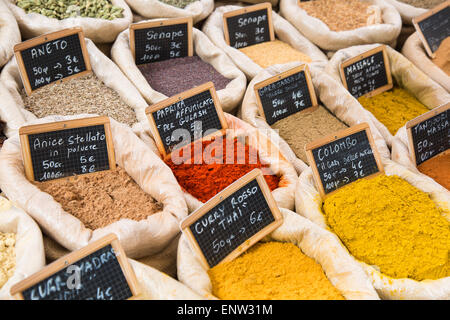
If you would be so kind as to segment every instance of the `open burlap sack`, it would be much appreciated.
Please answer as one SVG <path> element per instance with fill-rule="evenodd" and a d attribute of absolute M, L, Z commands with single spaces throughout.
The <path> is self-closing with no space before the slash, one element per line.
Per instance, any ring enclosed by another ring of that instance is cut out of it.
<path fill-rule="evenodd" d="M 430 110 L 443 104 L 450 101 L 450 94 L 438 84 L 426 75 L 405 57 L 390 47 L 386 46 L 392 76 L 394 84 L 405 89 L 416 98 Z M 337 51 L 327 65 L 325 71 L 342 83 L 340 75 L 340 64 L 344 61 L 379 46 L 379 44 L 374 44 L 370 45 L 364 45 L 351 47 Z M 372 113 L 368 112 L 373 122 L 386 141 L 390 148 L 392 144 L 393 136 L 389 131 L 386 126 L 376 119 Z"/>
<path fill-rule="evenodd" d="M 382 156 L 389 158 L 390 154 L 383 137 L 380 134 L 370 119 L 368 113 L 346 89 L 342 85 L 327 74 L 323 72 L 322 68 L 310 64 L 309 68 L 312 81 L 318 100 L 323 103 L 325 107 L 343 122 L 349 126 L 356 125 L 366 121 L 370 127 L 376 144 Z M 294 62 L 282 65 L 275 65 L 265 69 L 259 73 L 250 83 L 247 89 L 240 111 L 240 115 L 243 120 L 266 133 L 279 148 L 284 157 L 293 165 L 299 174 L 309 166 L 297 157 L 286 141 L 275 132 L 260 113 L 254 88 L 255 84 L 300 65 L 302 63 Z"/>
<path fill-rule="evenodd" d="M 414 65 L 439 84 L 449 92 L 450 92 L 450 76 L 445 73 L 445 72 L 432 62 L 432 61 L 428 56 L 423 45 L 416 31 L 407 39 L 402 49 L 402 54 L 411 61 Z"/>
<path fill-rule="evenodd" d="M 227 5 L 216 8 L 212 14 L 208 18 L 203 26 L 202 30 L 216 46 L 223 50 L 246 75 L 249 80 L 254 77 L 263 69 L 246 55 L 240 51 L 228 45 L 225 40 L 223 25 L 223 14 L 227 12 L 242 8 L 241 6 L 231 5 Z M 317 62 L 325 65 L 328 60 L 325 54 L 310 41 L 306 38 L 286 20 L 272 10 L 272 16 L 274 32 L 277 39 L 287 43 L 295 49 L 309 56 L 313 62 Z"/>
<path fill-rule="evenodd" d="M 134 109 L 136 113 L 137 121 L 146 121 L 144 110 L 148 105 L 139 92 L 115 64 L 102 53 L 91 40 L 86 39 L 86 45 L 93 73 L 107 86 L 117 92 L 122 100 L 128 105 Z M 0 108 L 0 118 L 7 123 L 6 135 L 9 136 L 17 131 L 19 127 L 23 125 L 24 121 L 28 121 L 36 119 L 35 115 L 25 109 L 23 101 L 20 93 L 23 89 L 23 86 L 15 56 L 6 64 L 0 75 L 0 101 L 2 101 L 2 108 Z"/>
<path fill-rule="evenodd" d="M 92 39 L 95 43 L 109 43 L 114 41 L 118 34 L 132 23 L 132 14 L 130 9 L 124 0 L 111 0 L 113 5 L 123 8 L 123 18 L 119 18 L 112 20 L 84 17 L 69 18 L 60 20 L 35 13 L 28 14 L 21 8 L 15 5 L 16 0 L 4 0 L 13 13 L 19 26 L 23 40 L 28 39 L 48 33 L 58 31 L 66 28 L 77 27 L 82 27 L 85 37 Z"/>
<path fill-rule="evenodd" d="M 247 84 L 245 75 L 238 69 L 225 53 L 213 44 L 204 33 L 193 27 L 193 32 L 194 54 L 201 58 L 205 62 L 211 65 L 221 74 L 225 77 L 231 80 L 224 89 L 216 91 L 224 112 L 232 112 L 242 100 Z M 128 78 L 136 87 L 150 105 L 158 102 L 167 98 L 167 96 L 153 89 L 143 75 L 136 65 L 129 44 L 129 30 L 124 30 L 118 37 L 111 50 L 112 58 Z"/>
<path fill-rule="evenodd" d="M 21 36 L 18 25 L 14 16 L 6 4 L 2 1 L 0 1 L 0 68 L 7 63 L 14 53 L 13 50 L 14 46 L 21 41 Z"/>
<path fill-rule="evenodd" d="M 359 261 L 362 266 L 371 279 L 374 286 L 381 298 L 388 299 L 450 299 L 450 277 L 443 278 L 438 280 L 431 280 L 417 281 L 409 279 L 394 279 L 377 271 L 374 267 Z M 295 196 L 297 213 L 309 219 L 324 229 L 329 229 L 327 225 L 325 217 L 322 211 L 322 206 L 323 200 L 313 179 L 312 169 L 308 168 L 307 170 L 303 171 L 297 183 Z M 419 175 L 389 159 L 382 158 L 384 169 L 386 175 L 396 175 L 428 194 L 438 207 L 442 208 L 447 219 L 450 219 L 450 193 L 444 188 L 432 180 L 423 175 Z M 344 249 L 344 244 L 340 244 Z"/>
<path fill-rule="evenodd" d="M 198 0 L 188 5 L 183 9 L 167 4 L 157 0 L 125 0 L 131 9 L 139 15 L 148 19 L 157 18 L 168 18 L 189 17 L 193 18 L 194 24 L 206 18 L 214 9 L 214 0 Z"/>
<path fill-rule="evenodd" d="M 116 161 L 119 167 L 125 170 L 142 189 L 163 205 L 163 210 L 152 215 L 141 221 L 136 221 L 129 219 L 122 219 L 105 227 L 94 230 L 86 228 L 81 221 L 63 210 L 62 206 L 49 195 L 27 180 L 25 175 L 18 133 L 6 141 L 0 153 L 0 187 L 9 199 L 15 202 L 37 221 L 44 233 L 48 235 L 64 247 L 72 251 L 85 246 L 89 243 L 109 233 L 116 233 L 127 255 L 132 258 L 139 258 L 161 253 L 179 233 L 178 223 L 187 215 L 187 207 L 181 189 L 169 168 L 127 126 L 110 119 Z M 83 114 L 75 116 L 50 116 L 27 123 L 26 125 L 84 118 L 92 115 Z"/>
<path fill-rule="evenodd" d="M 16 237 L 15 248 L 15 269 L 13 275 L 8 280 L 0 289 L 0 300 L 12 299 L 10 292 L 11 287 L 15 284 L 23 280 L 41 269 L 45 264 L 44 250 L 41 231 L 36 223 L 22 210 L 16 207 L 8 200 L 0 196 L 0 232 L 5 233 L 15 233 Z"/>
<path fill-rule="evenodd" d="M 386 0 L 386 2 L 387 2 L 396 8 L 400 15 L 404 24 L 407 24 L 412 25 L 412 20 L 413 18 L 421 15 L 428 11 L 428 9 L 413 6 L 409 4 L 396 0 Z"/>
<path fill-rule="evenodd" d="M 313 223 L 289 210 L 285 209 L 280 209 L 284 220 L 282 225 L 261 241 L 270 241 L 289 242 L 294 244 L 300 248 L 304 254 L 312 258 L 321 265 L 327 277 L 330 281 L 341 293 L 346 299 L 353 300 L 375 300 L 380 299 L 360 265 L 351 257 L 335 235 L 319 227 Z M 181 235 L 180 242 L 178 248 L 178 257 L 177 261 L 178 279 L 187 286 L 202 296 L 209 299 L 217 299 L 212 292 L 212 285 L 206 269 L 201 263 L 199 259 L 192 249 L 185 235 Z"/>
<path fill-rule="evenodd" d="M 373 8 L 381 11 L 381 19 L 382 23 L 363 27 L 352 30 L 335 32 L 331 30 L 325 23 L 318 19 L 307 14 L 306 11 L 300 8 L 297 0 L 280 0 L 280 13 L 291 23 L 307 38 L 322 49 L 334 51 L 351 46 L 373 43 L 383 43 L 395 46 L 396 39 L 400 33 L 402 25 L 401 17 L 395 8 L 384 0 L 360 0 L 363 2 L 367 2 L 374 6 Z"/>

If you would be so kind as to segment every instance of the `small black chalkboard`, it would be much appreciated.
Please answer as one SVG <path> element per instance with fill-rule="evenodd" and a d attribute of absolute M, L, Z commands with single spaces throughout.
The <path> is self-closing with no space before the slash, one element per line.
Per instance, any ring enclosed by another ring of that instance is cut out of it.
<path fill-rule="evenodd" d="M 192 35 L 193 21 L 191 17 L 186 18 L 181 18 L 132 24 L 130 27 L 130 46 L 135 58 L 135 62 L 137 65 L 177 58 L 187 57 L 193 55 L 193 44 Z"/>
<path fill-rule="evenodd" d="M 256 169 L 243 177 L 222 191 L 181 223 L 181 228 L 189 238 L 195 249 L 210 269 L 221 262 L 232 260 L 266 235 L 282 224 L 282 217 L 260 170 Z"/>
<path fill-rule="evenodd" d="M 392 88 L 393 87 L 389 64 L 385 47 L 384 44 L 363 54 L 344 61 L 341 65 L 340 71 L 341 73 L 341 78 L 348 91 L 356 98 L 358 98 L 363 95 L 372 96 Z"/>
<path fill-rule="evenodd" d="M 369 128 L 366 122 L 362 124 L 343 130 L 338 133 L 313 142 L 306 146 L 308 160 L 313 170 L 314 176 L 322 195 L 328 194 L 343 186 L 353 182 L 359 179 L 383 172 L 383 168 Z"/>
<path fill-rule="evenodd" d="M 228 12 L 223 14 L 224 28 L 224 32 L 227 44 L 237 49 L 265 42 L 275 40 L 272 21 L 272 9 L 270 3 L 263 3 Z"/>
<path fill-rule="evenodd" d="M 444 152 L 450 149 L 450 103 L 447 104 L 434 109 L 424 114 L 419 117 L 408 122 L 406 126 L 408 133 L 410 145 L 410 148 L 415 159 L 415 162 L 417 166 L 439 154 Z"/>
<path fill-rule="evenodd" d="M 91 69 L 84 38 L 81 28 L 72 28 L 45 35 L 20 43 L 14 47 L 15 55 L 18 63 L 25 89 L 28 95 L 35 90 L 48 84 L 75 76 L 80 76 L 90 72 Z"/>
<path fill-rule="evenodd" d="M 289 70 L 283 73 L 256 84 L 254 87 L 260 113 L 264 115 L 266 122 L 270 125 L 295 113 L 317 106 L 317 100 L 307 65 L 303 65 Z"/>
<path fill-rule="evenodd" d="M 31 126 L 24 127 L 20 128 L 20 135 L 22 146 L 23 157 L 25 162 L 26 173 L 29 180 L 42 182 L 74 175 L 86 174 L 115 168 L 114 154 L 109 124 L 109 118 L 105 117 L 86 118 L 85 119 Z"/>

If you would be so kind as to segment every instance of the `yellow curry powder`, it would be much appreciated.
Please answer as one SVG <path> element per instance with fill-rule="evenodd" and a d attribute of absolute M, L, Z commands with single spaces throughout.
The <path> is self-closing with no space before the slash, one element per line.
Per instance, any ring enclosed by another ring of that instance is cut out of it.
<path fill-rule="evenodd" d="M 233 300 L 237 299 L 260 300 L 305 300 L 309 299 L 326 300 L 343 300 L 344 298 L 326 277 L 321 266 L 312 259 L 303 254 L 299 248 L 291 243 L 270 242 L 256 244 L 245 253 L 232 261 L 220 264 L 208 271 L 212 283 L 213 293 L 217 298 Z"/>
<path fill-rule="evenodd" d="M 16 237 L 14 233 L 4 233 L 0 232 L 0 288 L 4 287 L 3 286 L 14 273 L 15 267 L 15 239 Z"/>
<path fill-rule="evenodd" d="M 382 93 L 372 97 L 361 97 L 357 99 L 363 107 L 371 112 L 379 121 L 385 125 L 392 135 L 395 135 L 399 128 L 401 128 L 408 121 L 430 110 L 404 89 L 399 87 L 394 87 L 393 89 Z"/>
<path fill-rule="evenodd" d="M 307 55 L 295 49 L 288 44 L 279 40 L 275 40 L 254 45 L 239 49 L 239 50 L 245 54 L 258 65 L 264 68 L 277 64 L 282 64 L 290 62 L 299 61 L 306 63 L 312 62 L 311 58 Z"/>
<path fill-rule="evenodd" d="M 329 226 L 339 237 L 353 256 L 362 261 L 378 268 L 380 272 L 394 278 L 410 278 L 415 280 L 436 279 L 450 276 L 449 252 L 450 246 L 450 223 L 444 216 L 444 212 L 435 205 L 428 195 L 397 176 L 380 175 L 370 179 L 362 179 L 342 188 L 325 199 L 323 209 Z"/>

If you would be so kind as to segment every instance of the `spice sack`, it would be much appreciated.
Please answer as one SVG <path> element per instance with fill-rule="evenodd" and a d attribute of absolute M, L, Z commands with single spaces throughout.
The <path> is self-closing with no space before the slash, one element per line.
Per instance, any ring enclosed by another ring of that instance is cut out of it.
<path fill-rule="evenodd" d="M 353 29 L 342 31 L 334 31 L 326 24 L 321 20 L 310 15 L 298 5 L 298 0 L 280 0 L 280 13 L 287 20 L 308 39 L 322 49 L 334 51 L 351 46 L 370 43 L 375 43 L 379 42 L 395 46 L 396 40 L 401 31 L 402 23 L 401 18 L 396 9 L 385 1 L 379 0 L 361 0 L 361 2 L 370 4 L 367 12 L 369 16 L 367 20 L 367 25 Z M 343 12 L 334 11 L 336 15 L 336 19 L 329 20 L 337 24 Z M 342 21 L 342 23 L 349 23 L 349 21 Z M 355 10 L 352 7 L 351 11 Z"/>
<path fill-rule="evenodd" d="M 386 50 L 389 61 L 390 69 L 393 79 L 394 89 L 399 88 L 403 90 L 402 92 L 409 97 L 405 106 L 408 107 L 414 103 L 418 106 L 420 112 L 412 118 L 450 101 L 450 95 L 438 84 L 431 79 L 402 55 L 387 45 Z M 340 75 L 340 65 L 343 61 L 361 54 L 380 45 L 374 44 L 372 45 L 364 45 L 351 47 L 337 51 L 330 61 L 325 69 L 331 76 L 342 83 Z M 403 115 L 397 114 L 390 116 L 386 112 L 385 117 L 387 122 L 382 123 L 372 112 L 368 112 L 372 121 L 386 141 L 387 145 L 391 148 L 393 137 L 398 129 L 393 133 L 388 129 L 388 125 L 393 124 L 403 119 Z M 357 100 L 364 106 L 360 99 L 373 99 L 381 97 L 386 93 L 382 93 L 370 98 L 361 97 Z M 395 98 L 386 98 L 383 104 L 389 104 L 394 102 Z M 398 128 L 405 124 L 410 119 L 406 119 Z M 384 107 L 379 109 L 387 110 Z"/>
<path fill-rule="evenodd" d="M 21 35 L 19 30 L 18 25 L 12 13 L 4 2 L 0 2 L 0 68 L 6 64 L 12 56 L 14 54 L 13 49 L 15 45 L 21 41 Z"/>
<path fill-rule="evenodd" d="M 347 299 L 361 299 L 374 300 L 379 299 L 377 294 L 363 270 L 340 244 L 336 236 L 293 212 L 286 209 L 280 209 L 284 220 L 282 225 L 265 238 L 261 242 L 271 241 L 294 244 L 307 256 L 313 259 L 320 265 L 331 284 Z M 207 270 L 201 263 L 184 234 L 180 238 L 177 263 L 178 273 L 178 279 L 183 283 L 202 296 L 208 299 L 217 299 L 213 292 L 213 285 Z M 256 279 L 260 285 L 269 279 Z M 249 283 L 251 279 L 244 279 L 241 283 Z M 243 265 L 242 269 L 247 271 L 248 268 Z M 317 289 L 313 284 L 311 291 Z M 287 291 L 290 285 L 286 284 Z M 286 276 L 282 271 L 281 276 Z M 283 265 L 279 267 L 284 270 Z"/>
<path fill-rule="evenodd" d="M 11 287 L 15 284 L 21 281 L 43 268 L 45 264 L 44 250 L 41 231 L 36 223 L 22 210 L 16 207 L 8 200 L 0 196 L 0 300 L 12 299 L 10 292 Z"/>
<path fill-rule="evenodd" d="M 212 43 L 204 33 L 193 27 L 193 33 L 194 55 L 198 56 L 203 62 L 209 65 L 222 76 L 227 83 L 224 88 L 216 87 L 219 100 L 224 111 L 228 112 L 232 112 L 242 100 L 246 86 L 246 77 L 234 64 L 226 54 Z M 128 78 L 136 87 L 149 104 L 151 105 L 167 98 L 168 96 L 152 87 L 136 64 L 133 57 L 129 42 L 129 30 L 124 30 L 118 37 L 112 48 L 111 54 L 114 61 Z M 169 75 L 167 70 L 168 81 L 172 82 L 174 86 L 179 86 L 175 84 L 178 80 L 181 89 L 174 94 L 183 92 L 203 83 L 213 80 L 207 76 L 211 74 L 201 70 L 191 70 L 190 71 L 194 76 L 195 71 L 198 77 L 203 76 L 205 81 L 193 86 L 187 78 L 190 74 L 173 74 Z M 169 65 L 185 58 L 165 60 L 164 63 Z M 181 86 L 192 85 L 188 88 L 181 88 Z M 157 81 L 163 81 L 164 78 L 160 77 Z M 164 77 L 167 74 L 163 73 Z M 156 62 L 157 64 L 162 62 Z"/>
<path fill-rule="evenodd" d="M 295 62 L 282 65 L 275 65 L 260 72 L 249 84 L 240 111 L 241 118 L 255 127 L 263 131 L 279 147 L 282 154 L 295 168 L 299 174 L 308 167 L 304 145 L 324 135 L 331 134 L 348 126 L 356 125 L 366 121 L 370 126 L 372 134 L 382 156 L 390 157 L 389 151 L 383 138 L 370 119 L 368 113 L 342 85 L 327 74 L 323 72 L 321 68 L 312 64 L 308 65 L 311 78 L 317 98 L 323 105 L 318 104 L 321 109 L 311 112 L 306 111 L 294 114 L 278 121 L 271 126 L 266 121 L 260 113 L 254 88 L 256 84 L 302 64 L 300 63 Z M 301 132 L 297 131 L 299 127 L 303 128 Z M 293 117 L 298 117 L 295 121 Z M 299 143 L 301 140 L 304 144 Z"/>
<path fill-rule="evenodd" d="M 412 20 L 413 18 L 421 15 L 428 11 L 427 10 L 427 9 L 417 6 L 415 6 L 411 3 L 417 2 L 421 2 L 420 1 L 409 0 L 405 1 L 397 0 L 389 0 L 385 1 L 387 2 L 393 6 L 400 13 L 403 23 L 408 25 L 412 25 Z"/>
<path fill-rule="evenodd" d="M 109 233 L 116 233 L 127 255 L 134 259 L 162 253 L 179 233 L 178 223 L 188 214 L 182 192 L 169 168 L 126 126 L 110 119 L 115 156 L 118 167 L 115 171 L 101 171 L 89 176 L 83 175 L 33 184 L 25 176 L 18 133 L 6 141 L 0 153 L 0 187 L 9 198 L 16 203 L 35 219 L 45 233 L 70 251 L 82 248 L 91 242 Z M 91 115 L 82 114 L 75 116 L 53 116 L 33 121 L 26 124 L 35 124 L 77 119 L 89 117 Z M 110 185 L 117 185 L 119 177 L 125 177 L 124 188 L 111 189 Z M 106 215 L 101 215 L 103 211 L 111 210 L 111 206 L 118 209 Z M 86 195 L 83 190 L 75 189 L 77 184 L 86 188 Z M 98 193 L 98 198 L 89 198 L 89 193 Z M 127 201 L 136 203 L 137 208 L 132 208 Z M 69 182 L 76 186 L 71 188 L 66 187 Z M 58 193 L 60 189 L 64 191 L 63 195 Z M 95 216 L 91 213 L 99 210 Z M 111 194 L 108 198 L 104 193 Z M 58 197 L 60 203 L 53 197 Z M 93 227 L 88 228 L 86 224 Z M 146 205 L 141 204 L 145 201 Z"/>
<path fill-rule="evenodd" d="M 429 280 L 417 281 L 407 277 L 394 278 L 379 272 L 379 266 L 370 265 L 358 260 L 368 275 L 381 298 L 386 299 L 450 299 L 450 277 L 446 277 L 435 280 Z M 362 182 L 375 181 L 379 177 L 396 179 L 408 184 L 408 187 L 422 193 L 423 200 L 418 203 L 432 202 L 435 210 L 441 210 L 440 219 L 450 221 L 450 194 L 447 190 L 430 179 L 417 174 L 389 159 L 381 158 L 383 163 L 386 176 L 382 175 Z M 330 230 L 329 222 L 335 223 L 336 217 L 330 217 L 328 221 L 324 214 L 323 207 L 324 200 L 320 195 L 313 178 L 312 168 L 308 168 L 301 174 L 296 187 L 296 212 L 323 228 Z M 354 202 L 360 212 L 355 214 L 361 217 L 365 216 L 372 219 L 377 218 L 370 214 L 371 207 L 366 207 L 366 203 L 357 204 L 357 200 L 362 201 L 355 188 L 352 192 Z M 387 210 L 392 206 L 401 206 L 405 208 L 410 205 L 410 193 L 404 192 L 403 203 L 392 203 L 383 209 Z M 336 227 L 339 232 L 347 232 L 356 228 L 351 223 L 347 223 L 349 230 L 342 227 Z M 374 254 L 379 252 L 365 244 L 364 248 Z M 358 181 L 342 188 L 357 186 L 363 180 Z M 359 238 L 352 238 L 360 243 L 362 247 L 365 243 Z M 398 230 L 388 230 L 389 234 L 396 235 Z M 410 234 L 414 235 L 415 239 L 419 239 L 417 235 L 411 229 Z M 389 188 L 395 193 L 393 184 L 389 183 Z M 392 240 L 393 246 L 398 249 L 399 245 Z M 339 189 L 336 194 L 337 195 L 345 189 Z M 348 193 L 340 197 L 351 197 Z M 379 201 L 379 199 L 372 196 L 373 201 Z M 396 216 L 406 218 L 406 214 Z M 400 213 L 407 209 L 398 209 Z M 367 189 L 363 189 L 367 192 L 374 192 Z M 372 214 L 379 215 L 378 211 Z M 381 249 L 382 245 L 376 247 Z M 342 248 L 346 247 L 341 243 Z M 368 199 L 368 204 L 372 200 Z M 362 196 L 364 193 L 359 191 Z M 328 197 L 336 196 L 333 194 Z"/>
<path fill-rule="evenodd" d="M 269 45 L 274 43 L 274 41 L 262 43 L 257 45 L 244 48 L 240 50 L 230 46 L 226 42 L 224 34 L 223 17 L 224 13 L 242 8 L 241 6 L 231 5 L 226 5 L 217 8 L 208 18 L 203 26 L 202 30 L 216 46 L 223 50 L 233 61 L 238 68 L 244 72 L 249 80 L 256 76 L 263 68 L 249 57 L 242 50 L 247 50 L 252 47 Z M 298 31 L 287 21 L 280 16 L 276 12 L 272 11 L 272 18 L 275 37 L 279 42 L 284 42 L 284 46 L 274 49 L 270 57 L 274 59 L 282 53 L 291 52 L 297 56 L 302 57 L 307 60 L 302 62 L 318 62 L 324 65 L 328 60 L 324 53 Z M 258 54 L 259 50 L 255 50 L 254 54 Z M 258 57 L 264 59 L 265 54 Z M 282 57 L 285 59 L 289 59 L 289 57 Z M 294 61 L 298 60 L 296 57 Z"/>

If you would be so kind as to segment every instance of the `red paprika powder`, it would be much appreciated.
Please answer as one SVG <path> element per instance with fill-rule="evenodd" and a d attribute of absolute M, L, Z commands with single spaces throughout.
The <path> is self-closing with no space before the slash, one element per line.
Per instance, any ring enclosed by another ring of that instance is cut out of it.
<path fill-rule="evenodd" d="M 220 137 L 211 140 L 195 142 L 177 151 L 178 160 L 174 161 L 174 157 L 169 157 L 165 162 L 170 167 L 182 188 L 200 201 L 205 202 L 244 175 L 256 168 L 267 168 L 263 173 L 267 173 L 269 165 L 265 165 L 261 164 L 257 151 L 253 148 L 235 138 L 233 140 Z M 271 191 L 277 188 L 280 180 L 278 176 L 271 174 L 264 176 L 267 183 Z"/>

